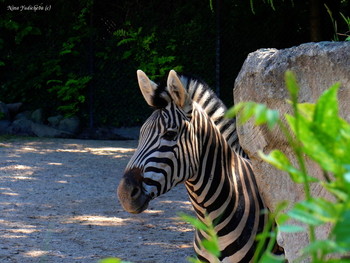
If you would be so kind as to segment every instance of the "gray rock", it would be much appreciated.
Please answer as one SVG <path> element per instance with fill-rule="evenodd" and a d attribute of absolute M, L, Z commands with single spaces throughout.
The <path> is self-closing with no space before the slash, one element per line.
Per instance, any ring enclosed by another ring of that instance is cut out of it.
<path fill-rule="evenodd" d="M 7 104 L 7 106 L 9 113 L 11 117 L 15 116 L 19 111 L 23 104 L 24 103 L 18 102 L 20 103 L 15 103 Z"/>
<path fill-rule="evenodd" d="M 46 125 L 36 123 L 32 123 L 31 127 L 33 134 L 39 137 L 43 137 L 60 138 L 72 138 L 73 136 L 73 134 L 60 130 L 50 127 Z"/>
<path fill-rule="evenodd" d="M 29 111 L 23 111 L 25 112 L 21 112 L 16 115 L 14 119 L 17 120 L 21 119 L 25 119 L 30 120 L 31 116 L 31 112 Z"/>
<path fill-rule="evenodd" d="M 30 136 L 34 135 L 31 127 L 33 122 L 31 120 L 23 119 L 14 120 L 10 128 L 9 129 L 10 133 L 16 135 L 25 135 Z"/>
<path fill-rule="evenodd" d="M 62 115 L 58 115 L 56 116 L 52 116 L 47 119 L 50 125 L 51 126 L 55 128 L 57 128 L 58 127 L 60 122 L 63 118 L 63 116 Z"/>
<path fill-rule="evenodd" d="M 0 101 L 0 120 L 5 120 L 9 119 L 9 112 L 8 108 L 6 104 Z"/>
<path fill-rule="evenodd" d="M 76 134 L 79 132 L 80 128 L 80 121 L 78 117 L 74 116 L 73 117 L 62 119 L 59 123 L 58 129 L 74 134 Z"/>
<path fill-rule="evenodd" d="M 37 123 L 42 124 L 44 119 L 43 116 L 43 111 L 42 109 L 38 109 L 34 111 L 33 111 L 31 115 L 31 120 L 35 123 Z"/>
<path fill-rule="evenodd" d="M 138 140 L 139 138 L 140 127 L 124 127 L 120 128 L 113 128 L 113 133 L 117 134 L 127 139 Z"/>
<path fill-rule="evenodd" d="M 342 86 L 339 92 L 340 115 L 350 122 L 350 44 L 345 42 L 322 42 L 320 43 L 309 43 L 283 50 L 271 49 L 262 49 L 249 54 L 235 82 L 234 96 L 235 104 L 242 101 L 253 101 L 266 104 L 269 108 L 278 109 L 282 114 L 292 111 L 287 101 L 288 95 L 284 82 L 284 74 L 286 70 L 291 70 L 295 73 L 300 85 L 299 102 L 315 102 L 322 92 L 336 82 L 341 82 Z M 261 193 L 267 205 L 273 210 L 280 201 L 287 200 L 292 204 L 304 198 L 303 186 L 292 183 L 288 176 L 262 161 L 257 154 L 258 150 L 262 150 L 267 153 L 276 148 L 281 150 L 296 164 L 296 159 L 281 132 L 277 130 L 272 132 L 263 127 L 254 127 L 251 122 L 237 128 L 240 143 L 251 159 Z M 299 256 L 297 252 L 308 244 L 308 237 L 306 233 L 299 233 L 291 234 L 282 233 L 278 241 L 284 248 L 288 261 L 293 262 Z M 313 185 L 311 191 L 317 196 L 330 198 L 329 194 L 319 185 Z M 313 176 L 321 178 L 323 174 L 311 160 L 308 164 L 308 170 L 313 172 Z M 318 237 L 326 237 L 331 229 L 327 227 L 318 227 L 316 233 Z"/>
<path fill-rule="evenodd" d="M 7 120 L 0 120 L 0 135 L 9 134 L 10 134 L 11 121 Z"/>

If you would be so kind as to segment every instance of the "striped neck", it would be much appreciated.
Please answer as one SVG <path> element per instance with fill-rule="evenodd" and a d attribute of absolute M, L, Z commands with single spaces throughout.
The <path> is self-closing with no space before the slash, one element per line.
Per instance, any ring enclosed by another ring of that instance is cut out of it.
<path fill-rule="evenodd" d="M 261 216 L 260 211 L 265 208 L 260 197 L 253 173 L 249 161 L 241 157 L 232 150 L 225 139 L 214 125 L 210 125 L 210 121 L 207 122 L 203 121 L 198 132 L 202 138 L 200 150 L 201 154 L 199 162 L 201 166 L 193 177 L 186 181 L 186 187 L 191 201 L 198 218 L 204 222 L 207 215 L 214 224 L 219 240 L 219 245 L 221 252 L 220 261 L 227 262 L 249 262 L 254 254 L 255 244 L 255 238 L 258 233 L 262 231 L 265 221 L 265 216 Z M 215 262 L 207 252 L 201 250 L 199 245 L 200 241 L 206 238 L 206 234 L 202 231 L 196 230 L 194 246 L 197 253 L 202 260 L 204 259 L 210 262 Z"/>
<path fill-rule="evenodd" d="M 207 114 L 223 136 L 227 142 L 230 147 L 237 153 L 243 157 L 248 158 L 246 154 L 243 150 L 239 143 L 238 138 L 236 127 L 236 119 L 228 119 L 224 117 L 225 113 L 227 109 L 223 102 L 220 99 L 206 83 L 202 80 L 184 75 L 183 74 L 180 78 L 191 99 L 195 102 L 198 103 Z"/>

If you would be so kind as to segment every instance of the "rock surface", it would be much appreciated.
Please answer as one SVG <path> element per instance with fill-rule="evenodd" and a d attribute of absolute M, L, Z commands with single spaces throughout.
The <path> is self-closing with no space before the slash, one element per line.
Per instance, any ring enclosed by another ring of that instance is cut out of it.
<path fill-rule="evenodd" d="M 47 122 L 44 117 L 46 115 L 43 109 L 37 109 L 33 111 L 27 110 L 19 112 L 24 103 L 15 103 L 7 104 L 0 101 L 0 135 L 9 135 L 32 136 L 54 138 L 76 138 L 85 139 L 108 140 L 118 140 L 137 139 L 138 135 L 139 127 L 124 128 L 118 128 L 106 126 L 106 127 L 83 128 L 80 120 L 77 116 L 67 117 L 60 115 L 47 117 Z"/>
<path fill-rule="evenodd" d="M 283 50 L 271 49 L 262 49 L 249 54 L 235 82 L 234 96 L 235 104 L 244 101 L 253 101 L 266 104 L 269 108 L 278 109 L 282 114 L 292 111 L 287 103 L 288 95 L 284 82 L 284 74 L 286 70 L 291 70 L 296 74 L 300 87 L 299 102 L 315 102 L 322 92 L 336 82 L 341 82 L 341 87 L 339 91 L 339 103 L 341 116 L 349 122 L 350 114 L 350 44 L 345 42 L 321 42 L 319 43 L 309 43 Z M 262 150 L 267 153 L 274 149 L 280 149 L 295 163 L 295 159 L 280 130 L 269 131 L 264 127 L 254 127 L 251 122 L 237 128 L 241 145 L 251 158 L 261 193 L 267 205 L 273 210 L 280 201 L 289 200 L 291 204 L 305 198 L 302 187 L 293 183 L 286 174 L 263 162 L 257 154 L 258 150 Z M 279 239 L 280 244 L 284 247 L 287 259 L 292 263 L 298 256 L 298 251 L 308 244 L 308 237 L 305 233 L 293 234 L 287 234 L 283 233 Z M 310 161 L 308 165 L 308 169 L 312 175 L 322 179 L 322 173 L 315 164 Z M 314 195 L 330 198 L 326 191 L 318 185 L 312 185 L 312 191 Z M 317 236 L 322 237 L 327 237 L 330 227 L 317 228 Z"/>

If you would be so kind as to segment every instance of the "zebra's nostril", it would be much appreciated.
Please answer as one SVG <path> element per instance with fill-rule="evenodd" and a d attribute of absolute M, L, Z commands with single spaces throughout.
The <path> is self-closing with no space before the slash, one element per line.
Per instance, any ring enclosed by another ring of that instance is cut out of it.
<path fill-rule="evenodd" d="M 131 198 L 135 199 L 138 198 L 139 194 L 140 196 L 141 191 L 140 187 L 136 187 L 132 190 L 131 194 Z"/>

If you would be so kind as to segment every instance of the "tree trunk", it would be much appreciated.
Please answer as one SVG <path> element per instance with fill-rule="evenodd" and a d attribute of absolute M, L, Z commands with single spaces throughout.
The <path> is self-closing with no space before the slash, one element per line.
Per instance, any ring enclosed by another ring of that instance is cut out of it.
<path fill-rule="evenodd" d="M 310 0 L 310 40 L 313 42 L 317 42 L 322 40 L 321 25 L 321 1 L 319 0 Z"/>

